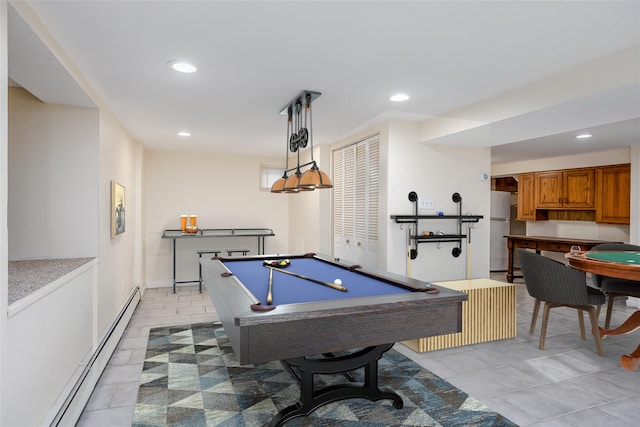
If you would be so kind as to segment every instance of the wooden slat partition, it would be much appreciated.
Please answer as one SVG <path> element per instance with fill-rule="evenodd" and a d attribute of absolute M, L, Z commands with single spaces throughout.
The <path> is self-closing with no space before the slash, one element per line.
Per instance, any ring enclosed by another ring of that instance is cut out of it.
<path fill-rule="evenodd" d="M 407 346 L 417 352 L 423 352 L 503 339 L 516 337 L 516 298 L 515 285 L 488 279 L 467 280 L 435 283 L 438 285 L 469 294 L 468 301 L 462 303 L 462 332 L 423 338 L 402 342 Z"/>

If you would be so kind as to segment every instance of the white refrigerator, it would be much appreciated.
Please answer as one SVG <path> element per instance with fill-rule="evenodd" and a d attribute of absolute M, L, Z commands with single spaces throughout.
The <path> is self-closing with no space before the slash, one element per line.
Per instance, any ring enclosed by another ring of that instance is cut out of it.
<path fill-rule="evenodd" d="M 511 195 L 509 192 L 491 191 L 490 218 L 490 271 L 506 271 L 508 260 L 507 241 L 504 236 L 510 234 Z"/>

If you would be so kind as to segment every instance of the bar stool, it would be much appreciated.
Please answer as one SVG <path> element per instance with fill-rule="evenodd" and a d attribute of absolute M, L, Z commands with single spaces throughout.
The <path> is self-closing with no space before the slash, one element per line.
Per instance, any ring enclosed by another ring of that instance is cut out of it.
<path fill-rule="evenodd" d="M 202 275 L 202 267 L 200 262 L 203 254 L 214 254 L 215 258 L 216 257 L 222 252 L 219 250 L 199 250 L 201 251 L 197 251 L 199 258 L 198 262 L 199 266 L 199 292 L 202 293 L 202 282 L 203 284 Z"/>
<path fill-rule="evenodd" d="M 228 254 L 228 256 L 231 256 L 235 253 L 242 253 L 243 256 L 245 256 L 251 251 L 247 249 L 225 249 L 225 250 Z"/>

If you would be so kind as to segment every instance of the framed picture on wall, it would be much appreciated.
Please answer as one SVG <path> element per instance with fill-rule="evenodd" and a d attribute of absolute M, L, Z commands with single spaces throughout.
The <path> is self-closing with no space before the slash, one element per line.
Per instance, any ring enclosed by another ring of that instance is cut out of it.
<path fill-rule="evenodd" d="M 125 187 L 113 180 L 111 182 L 111 237 L 113 238 L 117 237 L 125 232 Z"/>

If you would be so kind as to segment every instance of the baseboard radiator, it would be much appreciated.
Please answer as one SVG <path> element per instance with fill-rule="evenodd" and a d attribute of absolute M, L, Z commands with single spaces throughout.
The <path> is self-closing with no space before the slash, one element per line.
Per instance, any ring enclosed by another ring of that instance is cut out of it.
<path fill-rule="evenodd" d="M 138 285 L 133 290 L 112 324 L 82 370 L 77 380 L 62 403 L 49 425 L 57 427 L 72 426 L 76 424 L 92 392 L 115 349 L 141 298 L 141 292 Z"/>

